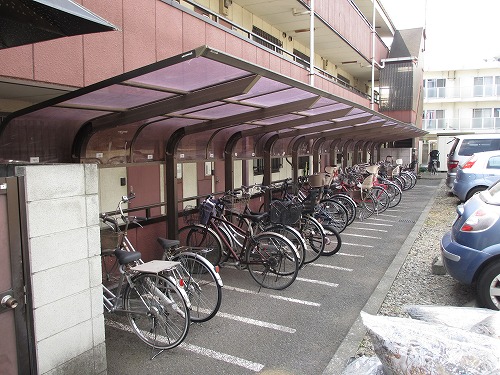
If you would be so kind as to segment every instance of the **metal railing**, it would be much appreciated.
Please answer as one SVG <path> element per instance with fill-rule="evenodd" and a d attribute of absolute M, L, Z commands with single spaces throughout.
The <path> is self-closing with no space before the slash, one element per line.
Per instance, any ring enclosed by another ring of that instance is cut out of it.
<path fill-rule="evenodd" d="M 228 19 L 192 0 L 182 0 L 185 2 L 200 10 L 202 10 L 208 18 L 217 23 L 225 26 L 234 32 L 256 43 L 259 47 L 270 51 L 282 56 L 287 59 L 292 61 L 297 64 L 302 66 L 304 69 L 309 70 L 309 62 L 303 59 L 281 47 L 242 27 Z M 367 99 L 371 99 L 371 95 L 365 93 L 346 83 L 329 73 L 315 65 L 314 69 L 316 73 L 325 79 L 330 81 L 335 84 L 360 96 Z M 377 103 L 379 98 L 374 98 Z M 270 48 L 266 46 L 270 44 Z"/>
<path fill-rule="evenodd" d="M 491 131 L 496 130 L 500 130 L 500 117 L 484 117 L 480 118 L 454 118 L 432 119 L 422 119 L 422 129 L 431 132 L 450 131 L 468 131 L 487 130 Z"/>
<path fill-rule="evenodd" d="M 472 99 L 476 100 L 480 98 L 490 98 L 493 100 L 500 100 L 500 85 L 494 84 L 490 85 L 476 85 L 468 86 L 446 87 L 442 87 L 424 88 L 424 100 L 433 101 L 438 101 L 441 99 Z"/>

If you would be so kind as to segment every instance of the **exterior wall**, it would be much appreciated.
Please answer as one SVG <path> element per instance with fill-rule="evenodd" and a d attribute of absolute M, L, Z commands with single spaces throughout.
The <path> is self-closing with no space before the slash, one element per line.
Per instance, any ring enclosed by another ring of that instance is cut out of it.
<path fill-rule="evenodd" d="M 74 87 L 83 87 L 114 76 L 201 46 L 207 45 L 305 83 L 309 82 L 308 71 L 301 66 L 257 46 L 240 33 L 225 27 L 206 18 L 198 18 L 169 4 L 169 1 L 149 0 L 134 1 L 110 0 L 103 2 L 99 0 L 83 0 L 82 5 L 98 14 L 120 28 L 120 31 L 76 36 L 24 46 L 0 50 L 0 75 L 10 78 L 46 82 L 58 85 Z M 228 18 L 250 30 L 254 24 L 266 31 L 281 38 L 282 32 L 265 23 L 250 13 L 233 3 Z M 358 95 L 318 75 L 314 86 L 365 106 L 369 106 L 369 100 Z M 361 39 L 360 34 L 364 37 L 369 45 L 369 32 L 354 27 L 361 19 L 359 15 L 351 15 L 352 6 L 344 4 L 345 10 L 342 16 L 345 32 L 344 36 L 348 39 Z M 307 54 L 309 50 L 295 41 L 290 42 L 286 41 L 284 47 L 291 52 L 295 48 Z M 218 1 L 199 2 L 218 12 Z M 333 76 L 337 76 L 337 71 L 333 63 L 325 70 Z M 357 80 L 346 73 L 338 70 L 355 84 Z M 316 55 L 316 61 L 321 63 L 321 56 Z M 350 17 L 356 17 L 353 25 Z"/>
<path fill-rule="evenodd" d="M 493 109 L 497 108 L 500 113 L 500 63 L 487 62 L 474 67 L 465 67 L 458 69 L 429 71 L 424 73 L 424 80 L 436 80 L 441 79 L 445 81 L 444 87 L 430 88 L 424 88 L 424 117 L 422 123 L 422 128 L 430 133 L 422 140 L 425 151 L 420 158 L 420 163 L 427 164 L 429 151 L 435 149 L 440 150 L 440 171 L 446 171 L 446 156 L 449 152 L 453 135 L 468 133 L 489 133 L 500 132 L 500 119 L 499 114 L 492 113 L 492 117 L 481 121 L 473 120 L 474 109 Z M 493 77 L 493 84 L 479 96 L 475 93 L 479 88 L 474 86 L 474 77 Z M 441 119 L 431 119 L 428 112 L 443 111 L 445 117 Z M 498 83 L 494 83 L 497 76 Z"/>
<path fill-rule="evenodd" d="M 106 358 L 101 276 L 98 207 L 98 178 L 96 165 L 73 165 L 27 166 L 18 168 L 17 175 L 24 175 L 26 184 L 27 217 L 31 273 L 33 307 L 37 361 L 40 374 L 71 373 L 81 373 L 81 368 L 85 368 L 88 374 L 100 374 L 106 372 Z"/>

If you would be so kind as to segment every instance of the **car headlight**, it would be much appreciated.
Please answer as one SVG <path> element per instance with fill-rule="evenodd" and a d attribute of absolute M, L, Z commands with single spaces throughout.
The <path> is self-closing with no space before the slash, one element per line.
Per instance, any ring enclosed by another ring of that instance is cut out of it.
<path fill-rule="evenodd" d="M 475 232 L 484 231 L 488 229 L 498 220 L 499 216 L 497 213 L 489 211 L 484 210 L 483 208 L 479 208 L 467 219 L 460 229 L 460 231 L 465 232 Z"/>

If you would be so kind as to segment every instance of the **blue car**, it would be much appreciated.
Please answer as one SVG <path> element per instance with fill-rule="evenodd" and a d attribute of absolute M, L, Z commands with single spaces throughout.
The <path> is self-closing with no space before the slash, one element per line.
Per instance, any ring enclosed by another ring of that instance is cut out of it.
<path fill-rule="evenodd" d="M 452 190 L 452 191 L 462 202 L 466 201 L 475 194 L 488 188 L 493 183 L 500 179 L 500 151 L 479 152 L 472 155 L 463 165 L 458 167 Z"/>
<path fill-rule="evenodd" d="M 441 240 L 441 254 L 444 265 L 449 275 L 460 282 L 476 286 L 477 301 L 480 306 L 500 310 L 500 181 L 497 181 L 486 190 L 473 196 L 466 202 L 457 206 L 458 216 L 455 221 L 450 232 L 446 233 Z"/>

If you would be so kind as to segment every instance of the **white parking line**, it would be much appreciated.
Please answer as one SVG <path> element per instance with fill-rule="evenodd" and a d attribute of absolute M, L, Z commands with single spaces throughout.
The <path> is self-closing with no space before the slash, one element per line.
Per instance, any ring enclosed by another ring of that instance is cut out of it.
<path fill-rule="evenodd" d="M 374 226 L 380 226 L 391 227 L 394 225 L 392 224 L 386 224 L 378 223 L 366 222 L 366 221 L 362 223 L 364 224 Z M 343 231 L 342 234 L 344 233 Z"/>
<path fill-rule="evenodd" d="M 390 217 L 395 218 L 399 218 L 399 216 L 395 215 L 389 215 L 384 213 L 381 213 L 377 215 L 379 216 Z M 387 212 L 387 211 L 388 210 L 384 211 Z"/>
<path fill-rule="evenodd" d="M 242 367 L 255 372 L 260 372 L 265 366 L 262 364 L 250 361 L 237 357 L 227 354 L 218 352 L 205 348 L 185 343 L 183 343 L 179 346 L 182 348 L 211 358 Z"/>
<path fill-rule="evenodd" d="M 358 244 L 343 242 L 342 241 L 342 245 L 352 246 L 361 247 L 369 248 L 373 248 L 375 246 L 370 245 Z M 338 254 L 340 254 L 339 252 Z"/>
<path fill-rule="evenodd" d="M 321 304 L 314 302 L 296 299 L 282 296 L 275 295 L 259 292 L 249 290 L 235 287 L 232 287 L 225 284 L 223 288 L 226 290 L 236 291 L 237 292 L 256 295 L 285 301 L 304 305 L 317 307 L 321 306 Z"/>
<path fill-rule="evenodd" d="M 338 252 L 336 255 L 346 256 L 351 257 L 355 257 L 364 258 L 364 255 L 354 254 L 345 253 L 341 252 Z M 372 246 L 365 246 L 368 247 L 374 247 Z"/>
<path fill-rule="evenodd" d="M 260 372 L 265 366 L 262 364 L 246 360 L 242 358 L 237 357 L 227 354 L 214 351 L 213 350 L 190 344 L 183 342 L 178 347 L 186 350 L 200 354 L 204 356 L 242 367 L 255 372 Z M 105 322 L 108 326 L 128 332 L 133 333 L 132 329 L 127 325 L 108 319 L 106 319 Z"/>
<path fill-rule="evenodd" d="M 379 221 L 386 222 L 393 222 L 392 220 L 388 220 L 376 218 L 374 217 L 370 217 L 370 218 L 366 220 L 369 220 Z"/>
<path fill-rule="evenodd" d="M 366 228 L 350 227 L 348 228 L 350 229 L 357 230 L 370 231 L 387 232 L 389 231 L 381 229 Z"/>
<path fill-rule="evenodd" d="M 287 333 L 295 333 L 296 329 L 272 323 L 262 321 L 244 317 L 239 316 L 218 311 L 216 316 L 233 320 L 265 328 L 273 329 L 279 331 Z"/>
<path fill-rule="evenodd" d="M 345 271 L 352 272 L 353 270 L 353 269 L 341 267 L 330 265 L 322 264 L 312 263 L 309 265 L 316 267 L 327 268 L 332 269 Z"/>
<path fill-rule="evenodd" d="M 338 288 L 339 284 L 327 282 L 319 280 L 302 278 L 301 277 L 297 277 L 296 280 L 300 280 L 301 281 L 310 283 L 315 284 L 323 285 L 336 288 L 337 286 Z"/>
<path fill-rule="evenodd" d="M 342 235 L 342 236 L 347 235 L 345 236 L 350 236 L 366 238 L 377 239 L 383 239 L 379 237 L 377 237 L 369 236 L 357 234 L 355 234 L 343 232 Z"/>

